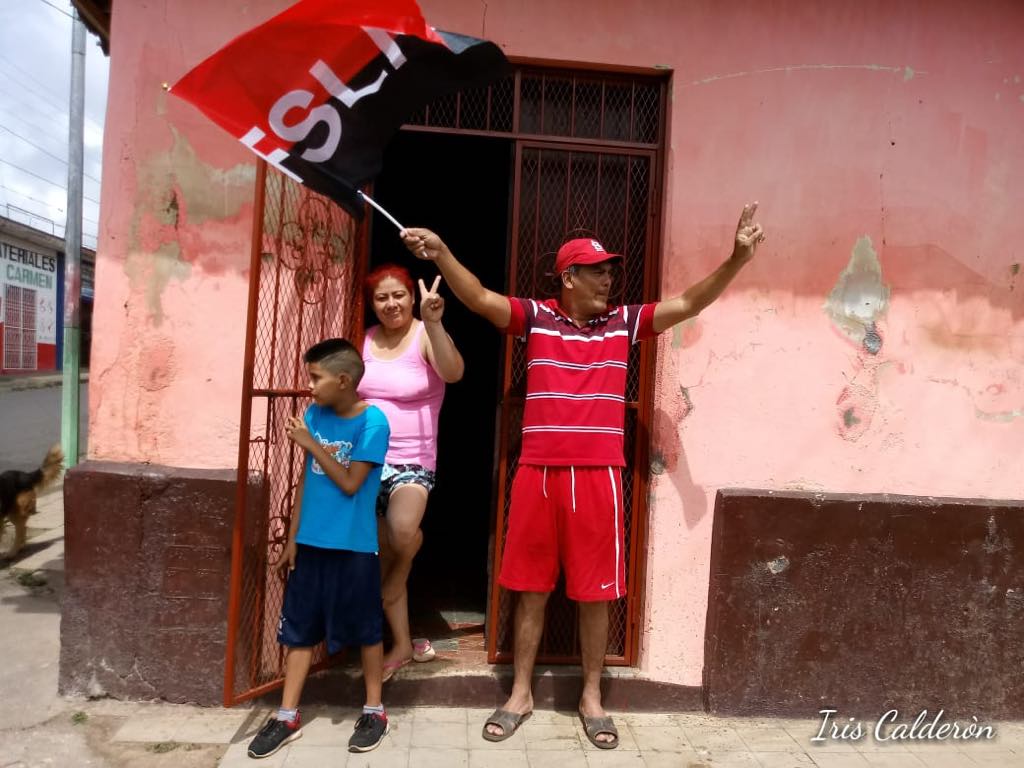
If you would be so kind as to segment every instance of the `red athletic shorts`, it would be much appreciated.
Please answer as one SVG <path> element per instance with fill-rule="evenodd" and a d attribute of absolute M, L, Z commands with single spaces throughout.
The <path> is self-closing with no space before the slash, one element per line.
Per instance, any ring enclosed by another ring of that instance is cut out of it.
<path fill-rule="evenodd" d="M 621 472 L 618 467 L 575 467 L 520 465 L 513 482 L 508 525 L 499 578 L 500 585 L 515 591 L 549 592 L 554 589 L 561 564 L 566 574 L 566 591 L 569 598 L 579 601 L 600 601 L 618 598 L 626 595 Z"/>

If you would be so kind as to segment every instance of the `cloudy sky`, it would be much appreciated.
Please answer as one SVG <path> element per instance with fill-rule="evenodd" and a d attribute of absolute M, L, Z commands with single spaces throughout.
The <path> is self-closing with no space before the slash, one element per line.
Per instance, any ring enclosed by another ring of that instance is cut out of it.
<path fill-rule="evenodd" d="M 67 159 L 72 5 L 66 0 L 0 0 L 0 214 L 62 236 L 66 214 Z M 103 120 L 105 115 L 109 59 L 102 54 L 96 36 L 86 33 L 85 150 L 83 220 L 83 244 L 95 249 L 99 212 Z"/>

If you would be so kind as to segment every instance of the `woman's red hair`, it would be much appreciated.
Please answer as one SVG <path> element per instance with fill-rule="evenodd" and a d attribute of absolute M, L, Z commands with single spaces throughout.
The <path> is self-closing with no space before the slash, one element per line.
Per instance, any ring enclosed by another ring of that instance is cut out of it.
<path fill-rule="evenodd" d="M 364 278 L 364 287 L 367 300 L 372 305 L 374 293 L 380 282 L 389 277 L 394 279 L 404 285 L 415 300 L 415 291 L 411 275 L 407 269 L 392 263 L 386 263 L 376 268 Z"/>

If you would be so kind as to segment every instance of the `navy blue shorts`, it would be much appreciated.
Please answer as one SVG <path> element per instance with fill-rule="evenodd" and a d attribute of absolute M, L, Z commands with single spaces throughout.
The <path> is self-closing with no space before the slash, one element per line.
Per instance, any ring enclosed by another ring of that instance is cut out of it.
<path fill-rule="evenodd" d="M 382 641 L 382 609 L 380 564 L 378 554 L 320 548 L 299 544 L 294 568 L 288 577 L 278 632 L 278 642 L 288 647 L 311 647 L 326 639 L 328 654 L 334 654 L 348 646 L 373 646 Z"/>

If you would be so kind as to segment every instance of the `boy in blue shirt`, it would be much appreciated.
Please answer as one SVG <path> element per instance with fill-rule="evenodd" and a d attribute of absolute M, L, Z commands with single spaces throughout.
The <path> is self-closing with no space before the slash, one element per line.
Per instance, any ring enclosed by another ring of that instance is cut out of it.
<path fill-rule="evenodd" d="M 298 701 L 311 664 L 313 648 L 324 639 L 332 655 L 348 645 L 359 645 L 367 699 L 348 746 L 351 752 L 366 752 L 378 746 L 390 728 L 382 702 L 382 609 L 377 527 L 375 505 L 390 432 L 384 412 L 362 400 L 356 390 L 364 371 L 360 353 L 345 339 L 329 339 L 312 346 L 304 356 L 314 402 L 307 408 L 303 419 L 290 417 L 286 429 L 288 438 L 305 451 L 305 469 L 297 489 L 288 540 L 279 565 L 289 571 L 277 641 L 288 647 L 281 709 L 263 727 L 248 747 L 249 757 L 266 758 L 301 735 Z"/>

